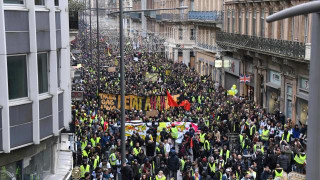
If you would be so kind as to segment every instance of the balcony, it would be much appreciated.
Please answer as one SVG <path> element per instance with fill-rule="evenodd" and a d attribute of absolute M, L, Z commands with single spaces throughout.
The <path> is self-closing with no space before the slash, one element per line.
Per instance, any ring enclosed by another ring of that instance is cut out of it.
<path fill-rule="evenodd" d="M 167 13 L 164 13 L 156 15 L 156 20 L 159 21 L 177 22 L 188 21 L 188 14 L 179 14 Z"/>
<path fill-rule="evenodd" d="M 201 49 L 215 53 L 221 49 L 215 45 L 210 45 L 205 43 L 197 42 L 196 44 L 196 48 Z"/>
<path fill-rule="evenodd" d="M 222 22 L 223 20 L 223 12 L 221 11 L 189 11 L 188 16 L 189 19 L 192 20 L 208 22 Z"/>
<path fill-rule="evenodd" d="M 219 46 L 224 49 L 232 48 L 249 50 L 251 51 L 258 52 L 264 54 L 271 55 L 288 59 L 303 61 L 308 60 L 305 58 L 306 50 L 306 44 L 304 43 L 291 41 L 274 39 L 255 36 L 244 35 L 231 33 L 221 32 L 216 32 L 216 41 Z"/>
<path fill-rule="evenodd" d="M 145 17 L 153 19 L 156 19 L 156 12 L 154 11 L 147 11 L 144 13 Z"/>
<path fill-rule="evenodd" d="M 140 22 L 141 18 L 141 13 L 130 13 L 130 18 L 131 16 L 132 20 L 139 20 Z"/>

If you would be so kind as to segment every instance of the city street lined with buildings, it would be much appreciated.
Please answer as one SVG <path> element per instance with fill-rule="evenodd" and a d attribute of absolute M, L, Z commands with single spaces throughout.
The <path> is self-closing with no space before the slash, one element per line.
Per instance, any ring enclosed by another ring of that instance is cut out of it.
<path fill-rule="evenodd" d="M 86 0 L 0 0 L 0 85 L 4 88 L 0 88 L 0 179 L 25 179 L 30 180 L 47 179 L 65 179 L 164 180 L 168 179 L 189 180 L 231 180 L 306 179 L 309 87 L 311 36 L 311 15 L 301 15 L 269 23 L 265 22 L 267 17 L 282 10 L 309 1 L 305 0 L 271 1 L 215 0 Z M 119 23 L 123 22 L 123 52 Z M 123 2 L 123 18 L 120 14 L 119 2 Z M 121 138 L 125 133 L 125 149 Z M 124 89 L 121 75 L 124 69 Z M 124 61 L 122 70 L 121 55 L 122 51 Z M 122 96 L 125 103 L 121 108 Z M 121 115 L 124 106 L 125 116 Z"/>

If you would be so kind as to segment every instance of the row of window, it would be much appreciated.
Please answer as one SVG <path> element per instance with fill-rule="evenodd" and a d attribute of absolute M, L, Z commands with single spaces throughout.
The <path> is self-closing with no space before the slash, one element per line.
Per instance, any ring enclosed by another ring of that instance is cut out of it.
<path fill-rule="evenodd" d="M 172 28 L 167 27 L 169 28 L 166 29 L 168 33 L 168 37 L 175 38 L 175 30 Z M 179 40 L 183 40 L 184 39 L 183 36 L 184 38 L 183 30 L 184 29 L 180 28 L 178 30 L 178 36 Z M 190 40 L 195 40 L 195 31 L 192 27 L 192 29 L 190 29 Z"/>
<path fill-rule="evenodd" d="M 27 61 L 27 55 L 15 55 L 13 56 L 7 56 L 8 83 L 9 98 L 10 100 L 15 99 L 21 98 L 28 97 L 28 74 L 33 73 L 28 71 Z M 47 93 L 49 90 L 49 66 L 48 53 L 37 53 L 38 71 L 38 86 L 39 94 Z M 60 51 L 57 51 L 57 61 L 58 87 L 60 87 L 61 72 L 61 68 Z"/>
<path fill-rule="evenodd" d="M 3 0 L 4 2 L 4 4 L 21 4 L 21 5 L 25 4 L 25 1 L 27 0 Z M 34 0 L 35 4 L 35 5 L 44 6 L 45 6 L 45 4 L 46 0 Z M 59 0 L 54 0 L 55 6 L 59 6 Z"/>
<path fill-rule="evenodd" d="M 246 10 L 243 15 L 243 12 L 238 10 L 238 11 L 233 10 L 231 11 L 227 11 L 227 32 L 243 34 L 249 35 L 250 15 L 249 11 L 247 10 Z M 268 34 L 266 34 L 265 29 L 265 23 L 266 25 L 265 18 L 265 13 L 264 11 L 260 11 L 260 32 L 258 35 L 257 28 L 257 11 L 253 11 L 252 13 L 251 24 L 251 31 L 252 29 L 251 35 L 265 37 L 265 36 L 283 39 L 284 39 L 284 20 L 279 21 L 279 27 L 278 34 L 276 34 L 276 37 L 272 34 L 274 33 L 273 23 L 268 24 L 268 28 L 269 30 Z M 297 40 L 295 36 L 295 17 L 291 18 L 290 18 L 288 22 L 289 32 L 288 39 L 291 39 L 292 41 Z M 302 41 L 307 42 L 308 34 L 309 28 L 308 30 L 309 24 L 308 17 L 309 16 L 305 15 L 303 21 L 304 19 L 304 39 L 302 39 Z M 244 21 L 244 32 L 241 31 L 243 31 L 242 26 L 243 18 L 245 18 Z M 269 15 L 273 14 L 273 10 L 269 8 Z M 236 30 L 236 17 L 238 21 L 238 27 Z M 238 13 L 237 15 L 235 14 Z"/>

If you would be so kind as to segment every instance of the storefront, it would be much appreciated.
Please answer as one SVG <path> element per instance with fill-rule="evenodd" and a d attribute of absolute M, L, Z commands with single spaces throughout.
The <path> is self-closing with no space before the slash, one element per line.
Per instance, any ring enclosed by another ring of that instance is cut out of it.
<path fill-rule="evenodd" d="M 279 111 L 280 109 L 280 98 L 281 80 L 281 73 L 273 70 L 269 70 L 268 74 L 268 80 L 266 92 L 267 92 L 267 109 L 269 113 L 275 113 L 275 111 Z"/>
<path fill-rule="evenodd" d="M 215 59 L 214 54 L 211 53 L 201 52 L 198 51 L 196 54 L 196 60 L 199 66 L 198 67 L 198 72 L 202 75 L 206 75 L 210 76 L 211 79 L 214 80 L 215 70 L 214 65 Z"/>
<path fill-rule="evenodd" d="M 227 56 L 224 57 L 224 61 L 225 79 L 225 86 L 223 86 L 227 89 L 229 89 L 234 85 L 236 85 L 239 93 L 240 91 L 239 92 L 240 85 L 239 81 L 240 71 L 240 60 L 235 59 Z"/>
<path fill-rule="evenodd" d="M 309 81 L 307 78 L 301 77 L 299 78 L 298 89 L 297 97 L 296 118 L 296 123 L 300 122 L 299 121 L 303 124 L 305 124 L 307 123 L 308 115 L 308 107 L 309 89 Z"/>

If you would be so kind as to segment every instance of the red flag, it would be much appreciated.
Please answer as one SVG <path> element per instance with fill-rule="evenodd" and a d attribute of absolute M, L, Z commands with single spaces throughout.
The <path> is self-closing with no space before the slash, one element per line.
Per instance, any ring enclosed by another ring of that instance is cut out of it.
<path fill-rule="evenodd" d="M 191 106 L 188 100 L 185 100 L 181 102 L 179 106 L 183 106 L 185 110 L 190 111 L 190 106 Z"/>
<path fill-rule="evenodd" d="M 168 105 L 171 107 L 178 107 L 178 104 L 177 103 L 173 98 L 167 90 Z"/>

